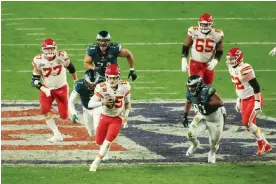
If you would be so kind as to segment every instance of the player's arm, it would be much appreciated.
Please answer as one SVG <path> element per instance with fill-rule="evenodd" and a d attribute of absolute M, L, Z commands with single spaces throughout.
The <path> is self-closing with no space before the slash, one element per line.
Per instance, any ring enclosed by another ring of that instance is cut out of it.
<path fill-rule="evenodd" d="M 182 72 L 187 72 L 188 68 L 187 59 L 189 53 L 190 47 L 191 47 L 193 43 L 192 34 L 193 29 L 192 27 L 188 29 L 188 33 L 185 39 L 184 43 L 182 47 L 182 65 L 181 63 Z"/>
<path fill-rule="evenodd" d="M 208 64 L 207 70 L 211 71 L 214 70 L 215 67 L 221 59 L 223 54 L 223 48 L 224 44 L 223 41 L 224 35 L 222 31 L 220 30 L 215 31 L 219 34 L 218 37 L 219 37 L 219 41 L 216 43 L 216 47 L 215 49 L 216 51 L 214 57 Z"/>
<path fill-rule="evenodd" d="M 86 54 L 84 60 L 84 68 L 90 72 L 91 74 L 92 75 L 93 75 L 93 71 L 95 68 L 95 67 L 92 56 L 92 51 L 93 51 L 97 48 L 88 46 L 87 51 L 86 49 Z"/>
<path fill-rule="evenodd" d="M 77 76 L 76 70 L 74 66 L 66 52 L 62 51 L 60 51 L 59 54 L 60 57 L 62 58 L 64 67 L 67 68 L 67 69 L 72 76 L 72 77 L 74 81 L 74 82 L 78 79 Z"/>
<path fill-rule="evenodd" d="M 79 96 L 79 93 L 74 89 L 70 95 L 68 103 L 69 109 L 69 111 L 72 117 L 72 122 L 74 122 L 74 123 L 78 122 L 77 112 L 76 112 L 75 108 L 75 104 Z"/>
<path fill-rule="evenodd" d="M 125 103 L 125 108 L 124 115 L 122 119 L 123 128 L 128 128 L 128 124 L 127 122 L 130 110 L 131 110 L 131 106 L 130 95 L 131 97 L 130 91 L 130 87 L 129 85 L 128 91 L 125 95 L 124 99 Z"/>
<path fill-rule="evenodd" d="M 121 57 L 126 57 L 128 61 L 130 69 L 130 71 L 128 77 L 129 79 L 131 75 L 132 78 L 132 82 L 133 81 L 137 78 L 137 76 L 134 69 L 134 58 L 133 54 L 129 50 L 125 48 L 121 48 L 121 45 L 119 45 L 119 52 L 118 56 Z"/>
<path fill-rule="evenodd" d="M 222 107 L 224 104 L 222 100 L 219 95 L 215 92 L 214 94 L 210 96 L 208 103 L 209 106 L 216 108 Z"/>
<path fill-rule="evenodd" d="M 184 127 L 188 127 L 188 114 L 190 111 L 192 104 L 192 103 L 187 97 L 186 103 L 185 101 L 184 112 L 184 118 L 182 122 L 182 123 Z"/>
<path fill-rule="evenodd" d="M 248 81 L 248 82 L 253 89 L 254 93 L 255 103 L 255 108 L 254 106 L 255 111 L 260 111 L 261 109 L 261 99 L 260 86 L 257 80 L 253 71 L 254 70 L 252 70 L 247 73 L 245 73 L 242 75 L 242 79 L 246 81 Z M 251 68 L 250 65 L 249 67 Z"/>

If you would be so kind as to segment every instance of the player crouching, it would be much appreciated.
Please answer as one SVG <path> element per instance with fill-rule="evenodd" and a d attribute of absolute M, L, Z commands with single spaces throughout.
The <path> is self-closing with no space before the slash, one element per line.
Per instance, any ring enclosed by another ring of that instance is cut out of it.
<path fill-rule="evenodd" d="M 96 85 L 95 91 L 93 96 L 90 100 L 88 104 L 88 108 L 94 108 L 98 107 L 103 106 L 103 110 L 100 119 L 96 132 L 96 143 L 101 146 L 99 152 L 90 167 L 90 171 L 96 171 L 98 166 L 103 158 L 107 153 L 112 143 L 118 135 L 123 123 L 124 128 L 127 128 L 127 120 L 129 112 L 131 107 L 130 98 L 130 91 L 131 87 L 127 81 L 120 81 L 120 72 L 119 68 L 116 64 L 112 64 L 107 67 L 105 72 L 106 78 L 106 82 L 101 83 Z"/>
<path fill-rule="evenodd" d="M 184 119 L 182 123 L 185 127 L 189 127 L 188 134 L 188 138 L 191 144 L 189 148 L 186 153 L 186 156 L 192 156 L 196 149 L 199 147 L 200 143 L 197 138 L 204 130 L 208 130 L 209 136 L 209 140 L 210 150 L 208 156 L 208 163 L 216 163 L 216 153 L 219 147 L 219 143 L 223 129 L 224 121 L 225 108 L 223 106 L 223 102 L 220 97 L 216 92 L 216 91 L 213 87 L 203 84 L 202 78 L 198 75 L 193 75 L 188 78 L 187 87 L 187 91 L 186 95 L 187 99 L 184 109 Z M 197 113 L 190 125 L 188 125 L 188 114 L 190 111 L 192 103 Z"/>

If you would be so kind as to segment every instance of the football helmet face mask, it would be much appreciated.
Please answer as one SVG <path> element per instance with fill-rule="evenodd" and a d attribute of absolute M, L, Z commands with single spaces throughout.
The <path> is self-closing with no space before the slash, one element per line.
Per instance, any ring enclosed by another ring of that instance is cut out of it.
<path fill-rule="evenodd" d="M 210 32 L 213 27 L 214 20 L 213 19 L 211 15 L 207 13 L 205 13 L 201 15 L 199 19 L 198 24 L 200 31 L 205 34 L 209 32 Z"/>
<path fill-rule="evenodd" d="M 105 51 L 109 46 L 111 41 L 111 37 L 109 33 L 106 31 L 101 31 L 97 34 L 96 41 L 97 41 L 97 45 L 98 45 L 101 51 Z"/>
<path fill-rule="evenodd" d="M 105 74 L 107 83 L 111 86 L 109 87 L 116 87 L 120 81 L 120 71 L 119 67 L 115 64 L 113 64 L 109 65 L 106 69 Z"/>
<path fill-rule="evenodd" d="M 88 88 L 88 89 L 93 90 L 94 90 L 97 83 L 97 81 L 95 79 L 95 74 L 94 76 L 92 72 L 92 75 L 91 72 L 87 71 L 86 70 L 84 77 L 86 85 Z"/>
<path fill-rule="evenodd" d="M 50 38 L 46 39 L 45 39 L 41 46 L 42 51 L 45 56 L 45 57 L 50 58 L 54 57 L 56 54 L 57 46 L 54 40 Z"/>
<path fill-rule="evenodd" d="M 202 78 L 198 75 L 193 75 L 189 77 L 186 86 L 187 84 L 187 87 L 190 93 L 195 96 L 196 95 L 200 92 L 203 86 L 203 82 Z"/>
<path fill-rule="evenodd" d="M 231 48 L 227 53 L 226 59 L 226 63 L 229 67 L 230 66 L 234 68 L 242 62 L 243 62 L 243 57 L 244 59 L 243 52 L 238 48 Z"/>

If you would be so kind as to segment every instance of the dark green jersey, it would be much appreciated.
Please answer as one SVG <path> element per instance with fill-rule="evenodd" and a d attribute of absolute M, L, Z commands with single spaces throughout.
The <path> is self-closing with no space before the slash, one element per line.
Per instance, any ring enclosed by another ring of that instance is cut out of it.
<path fill-rule="evenodd" d="M 74 85 L 74 88 L 76 92 L 80 95 L 81 102 L 82 104 L 85 108 L 89 109 L 91 108 L 88 108 L 88 104 L 90 99 L 93 95 L 94 94 L 94 90 L 92 90 L 88 89 L 87 85 L 85 84 L 85 80 L 83 79 L 79 79 L 81 80 L 76 81 Z"/>
<path fill-rule="evenodd" d="M 110 43 L 110 46 L 107 48 L 106 53 L 105 55 L 102 54 L 99 47 L 95 44 L 91 45 L 88 46 L 86 53 L 86 55 L 91 56 L 94 63 L 96 67 L 106 67 L 111 64 L 117 64 L 117 59 L 118 55 L 121 51 L 122 48 L 120 44 L 118 43 Z"/>
<path fill-rule="evenodd" d="M 215 108 L 208 105 L 209 100 L 211 96 L 215 94 L 216 91 L 212 86 L 204 85 L 200 92 L 195 96 L 190 93 L 187 89 L 186 98 L 191 101 L 195 108 L 203 115 L 208 115 L 214 112 L 219 108 L 217 107 Z"/>

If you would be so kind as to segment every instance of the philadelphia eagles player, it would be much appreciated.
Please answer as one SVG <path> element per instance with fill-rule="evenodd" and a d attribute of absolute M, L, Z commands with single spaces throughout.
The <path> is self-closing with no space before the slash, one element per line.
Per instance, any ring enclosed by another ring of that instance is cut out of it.
<path fill-rule="evenodd" d="M 203 84 L 202 78 L 198 75 L 193 75 L 188 78 L 187 87 L 187 91 L 186 96 L 187 100 L 185 104 L 184 111 L 184 119 L 182 123 L 185 127 L 189 127 L 188 133 L 188 138 L 190 142 L 190 146 L 186 152 L 186 156 L 192 156 L 196 149 L 199 147 L 200 143 L 197 137 L 205 130 L 207 130 L 209 135 L 209 140 L 210 150 L 208 156 L 208 163 L 216 163 L 216 153 L 219 147 L 219 143 L 223 129 L 224 121 L 225 108 L 223 106 L 223 102 L 220 97 L 216 92 L 216 91 L 213 87 Z M 188 124 L 188 114 L 190 111 L 192 103 L 193 104 L 196 114 L 191 123 L 190 126 Z"/>
<path fill-rule="evenodd" d="M 117 57 L 123 57 L 127 58 L 129 64 L 130 70 L 128 77 L 128 78 L 132 77 L 133 82 L 137 77 L 137 76 L 134 69 L 134 59 L 133 55 L 128 49 L 124 48 L 118 43 L 111 42 L 111 37 L 108 31 L 101 31 L 97 34 L 96 39 L 96 43 L 88 46 L 84 60 L 84 66 L 87 70 L 92 72 L 93 74 L 93 69 L 95 68 L 99 70 L 101 70 L 100 75 L 104 77 L 105 77 L 105 70 L 108 65 L 113 64 L 118 64 L 117 61 Z"/>
<path fill-rule="evenodd" d="M 94 89 L 96 85 L 97 84 L 106 80 L 97 74 L 99 73 L 93 70 L 92 72 L 90 71 L 86 71 L 85 74 L 84 78 L 81 79 L 75 82 L 74 89 L 70 95 L 69 102 L 69 110 L 72 118 L 72 122 L 76 123 L 80 121 L 79 120 L 75 108 L 76 99 L 77 100 L 79 96 L 83 107 L 83 115 L 84 123 L 87 129 L 90 136 L 94 135 L 99 119 L 100 113 L 100 109 L 98 108 L 94 109 L 88 108 L 88 103 L 90 99 L 94 94 Z"/>

